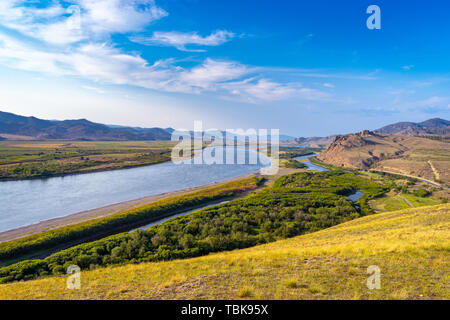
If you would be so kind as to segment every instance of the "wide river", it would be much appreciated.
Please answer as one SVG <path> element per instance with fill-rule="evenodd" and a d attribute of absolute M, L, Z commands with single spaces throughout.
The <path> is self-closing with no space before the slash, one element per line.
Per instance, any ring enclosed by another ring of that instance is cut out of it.
<path fill-rule="evenodd" d="M 126 201 L 138 199 L 144 197 L 208 184 L 225 180 L 249 173 L 256 172 L 261 168 L 270 166 L 270 159 L 261 155 L 256 155 L 254 150 L 247 150 L 247 159 L 251 155 L 258 157 L 258 164 L 237 164 L 227 165 L 215 164 L 211 165 L 203 164 L 178 164 L 170 162 L 148 166 L 119 170 L 73 175 L 43 179 L 0 182 L 0 232 L 9 230 L 76 213 Z M 208 158 L 211 153 L 212 148 L 205 148 L 204 159 Z M 223 147 L 214 147 L 216 152 L 224 152 Z M 234 147 L 226 147 L 228 151 Z"/>

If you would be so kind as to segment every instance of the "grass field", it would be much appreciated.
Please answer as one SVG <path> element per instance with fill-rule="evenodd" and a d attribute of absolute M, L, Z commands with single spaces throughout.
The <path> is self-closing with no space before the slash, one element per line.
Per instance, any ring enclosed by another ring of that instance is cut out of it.
<path fill-rule="evenodd" d="M 15 179 L 61 175 L 76 173 L 109 170 L 159 163 L 170 160 L 170 152 L 175 142 L 165 141 L 138 141 L 116 142 L 85 142 L 59 141 L 1 141 L 0 146 L 0 179 Z"/>
<path fill-rule="evenodd" d="M 418 207 L 436 205 L 442 203 L 438 200 L 430 197 L 426 197 L 426 198 L 404 193 L 400 194 L 394 191 L 392 191 L 381 197 L 380 197 L 370 201 L 370 205 L 377 213 L 405 209 L 412 207 Z"/>
<path fill-rule="evenodd" d="M 450 205 L 446 204 L 367 216 L 318 232 L 247 249 L 238 250 L 191 259 L 99 269 L 81 273 L 81 290 L 66 290 L 66 277 L 62 276 L 32 281 L 0 285 L 0 299 L 450 299 L 450 263 L 448 259 L 450 248 Z M 379 266 L 381 273 L 381 289 L 368 290 L 367 285 L 367 268 L 372 265 Z"/>
<path fill-rule="evenodd" d="M 450 185 L 450 145 L 447 143 L 440 143 L 425 149 L 419 147 L 406 151 L 401 158 L 387 159 L 381 161 L 372 167 L 376 170 L 381 170 L 401 174 L 409 175 L 446 185 Z"/>

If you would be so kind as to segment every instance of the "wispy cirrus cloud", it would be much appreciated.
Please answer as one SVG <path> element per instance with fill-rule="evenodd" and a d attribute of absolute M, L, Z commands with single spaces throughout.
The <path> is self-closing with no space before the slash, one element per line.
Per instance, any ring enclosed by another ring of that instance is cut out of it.
<path fill-rule="evenodd" d="M 404 65 L 406 66 L 402 66 L 402 69 L 406 71 L 408 71 L 414 68 L 416 66 L 412 65 Z"/>
<path fill-rule="evenodd" d="M 104 94 L 107 93 L 103 90 L 99 88 L 88 86 L 80 86 L 84 89 L 91 91 L 93 91 L 99 94 Z"/>
<path fill-rule="evenodd" d="M 208 46 L 218 46 L 231 40 L 235 35 L 231 32 L 223 30 L 219 30 L 207 36 L 203 37 L 196 32 L 183 33 L 181 32 L 154 32 L 151 37 L 139 36 L 130 37 L 131 41 L 150 46 L 151 45 L 172 46 L 181 51 L 194 52 L 204 52 L 207 50 L 201 49 L 190 49 L 186 48 L 187 45 Z"/>
<path fill-rule="evenodd" d="M 272 101 L 283 100 L 293 98 L 300 100 L 314 100 L 318 101 L 328 99 L 330 95 L 317 89 L 307 88 L 302 86 L 298 83 L 279 83 L 265 78 L 259 79 L 253 78 L 249 78 L 242 81 L 230 82 L 222 85 L 231 95 L 240 100 L 252 103 L 257 103 L 261 101 Z"/>

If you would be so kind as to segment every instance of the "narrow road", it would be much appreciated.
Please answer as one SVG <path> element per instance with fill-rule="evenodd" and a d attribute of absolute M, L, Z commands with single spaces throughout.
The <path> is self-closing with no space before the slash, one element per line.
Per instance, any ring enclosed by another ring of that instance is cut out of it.
<path fill-rule="evenodd" d="M 396 175 L 408 177 L 416 179 L 426 183 L 433 186 L 445 189 L 449 189 L 449 188 L 445 186 L 435 182 L 433 182 L 429 180 L 415 176 L 410 175 L 402 173 L 400 173 L 392 171 L 377 169 L 370 169 L 369 171 L 379 172 L 383 172 Z"/>

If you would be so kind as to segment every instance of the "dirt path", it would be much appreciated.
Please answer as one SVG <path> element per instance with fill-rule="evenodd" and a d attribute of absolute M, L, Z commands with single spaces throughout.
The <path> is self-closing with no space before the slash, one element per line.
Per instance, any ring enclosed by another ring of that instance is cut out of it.
<path fill-rule="evenodd" d="M 428 163 L 430 166 L 435 176 L 435 180 L 439 181 L 440 180 L 440 176 L 439 173 L 432 163 L 430 159 L 428 162 Z"/>
<path fill-rule="evenodd" d="M 397 196 L 403 200 L 406 204 L 412 208 L 415 208 L 413 204 L 408 200 L 401 195 L 401 191 Z"/>

